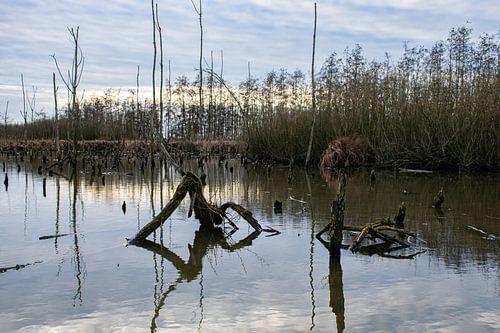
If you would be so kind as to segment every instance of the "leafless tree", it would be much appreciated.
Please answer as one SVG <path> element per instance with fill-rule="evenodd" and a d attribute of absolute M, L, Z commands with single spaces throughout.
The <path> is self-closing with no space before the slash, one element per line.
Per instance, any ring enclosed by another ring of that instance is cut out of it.
<path fill-rule="evenodd" d="M 55 124 L 55 132 L 56 146 L 58 151 L 60 150 L 59 139 L 60 139 L 59 128 L 58 112 L 57 93 L 58 89 L 56 85 L 56 75 L 54 71 L 52 76 L 53 80 L 53 90 L 54 98 Z"/>
<path fill-rule="evenodd" d="M 79 45 L 79 28 L 77 25 L 76 29 L 72 27 L 68 29 L 74 44 L 74 52 L 71 69 L 67 70 L 66 78 L 62 73 L 55 54 L 52 55 L 58 72 L 60 77 L 67 89 L 69 98 L 68 111 L 71 121 L 73 140 L 73 158 L 72 163 L 74 167 L 76 167 L 78 146 L 79 130 L 79 107 L 77 97 L 77 89 L 80 83 L 81 77 L 83 72 L 85 60 L 83 53 Z"/>
<path fill-rule="evenodd" d="M 312 111 L 313 115 L 310 134 L 305 164 L 307 166 L 310 160 L 312 146 L 314 133 L 314 129 L 316 120 L 316 99 L 315 92 L 316 94 L 315 79 L 315 56 L 316 36 L 317 14 L 317 6 L 314 2 L 314 21 L 313 38 L 312 53 L 311 70 L 311 74 L 312 106 Z"/>
<path fill-rule="evenodd" d="M 199 0 L 199 3 L 198 8 L 195 4 L 193 0 L 191 0 L 191 2 L 195 11 L 199 18 L 200 34 L 200 44 L 199 67 L 199 112 L 202 113 L 204 108 L 203 97 L 203 69 L 202 65 L 203 55 L 203 36 L 202 13 L 202 0 Z"/>
<path fill-rule="evenodd" d="M 164 110 L 163 99 L 164 69 L 164 65 L 163 61 L 164 57 L 163 50 L 163 45 L 162 30 L 159 22 L 158 13 L 158 4 L 156 4 L 156 14 L 155 12 L 156 20 L 156 27 L 158 31 L 159 44 L 160 48 L 160 58 L 159 62 L 160 68 L 160 102 L 159 100 L 160 106 L 160 114 L 159 129 L 160 138 L 163 138 L 163 122 Z"/>
<path fill-rule="evenodd" d="M 6 104 L 6 106 L 3 118 L 4 128 L 4 135 L 6 139 L 7 137 L 7 131 L 8 115 L 9 101 L 7 101 Z"/>
<path fill-rule="evenodd" d="M 21 76 L 22 89 L 23 97 L 23 110 L 21 111 L 21 115 L 24 121 L 24 139 L 26 142 L 27 138 L 27 117 L 28 119 L 26 104 L 26 93 L 24 83 L 24 77 L 22 73 Z"/>
<path fill-rule="evenodd" d="M 32 88 L 32 97 L 26 96 L 27 102 L 27 104 L 31 112 L 31 123 L 33 123 L 35 119 L 35 115 L 36 103 L 36 97 L 37 89 L 34 85 Z"/>
<path fill-rule="evenodd" d="M 156 32 L 157 27 L 156 22 L 155 7 L 154 0 L 152 0 L 151 3 L 152 17 L 153 52 L 153 56 L 152 77 L 152 107 L 150 117 L 150 141 L 151 139 L 150 146 L 150 154 L 151 162 L 153 159 L 153 149 L 155 129 L 156 111 L 156 69 L 157 55 Z M 151 165 L 153 166 L 153 162 Z"/>

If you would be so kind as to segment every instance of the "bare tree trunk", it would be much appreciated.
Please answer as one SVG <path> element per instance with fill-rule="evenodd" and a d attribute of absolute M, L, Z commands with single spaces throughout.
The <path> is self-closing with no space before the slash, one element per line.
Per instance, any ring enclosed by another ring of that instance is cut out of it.
<path fill-rule="evenodd" d="M 24 120 L 24 138 L 25 144 L 27 141 L 27 119 L 26 100 L 26 96 L 24 82 L 23 74 L 21 74 L 21 79 L 23 95 L 23 109 L 22 116 Z"/>
<path fill-rule="evenodd" d="M 53 85 L 54 101 L 55 121 L 55 138 L 57 150 L 59 153 L 60 149 L 60 144 L 59 140 L 60 140 L 59 128 L 58 111 L 57 96 L 56 77 L 55 72 L 53 72 Z"/>
<path fill-rule="evenodd" d="M 199 68 L 200 81 L 199 90 L 199 95 L 200 113 L 202 114 L 204 109 L 203 92 L 203 72 L 202 68 L 203 50 L 203 35 L 202 14 L 202 0 L 199 0 L 199 14 L 200 36 L 200 47 Z"/>
<path fill-rule="evenodd" d="M 170 136 L 170 119 L 172 111 L 172 95 L 171 76 L 171 63 L 169 59 L 168 64 L 168 93 L 169 97 L 168 104 L 168 112 L 166 116 L 167 116 L 167 130 L 169 134 L 169 138 Z"/>
<path fill-rule="evenodd" d="M 310 134 L 309 141 L 305 163 L 307 168 L 309 163 L 312 147 L 314 133 L 314 129 L 316 120 L 316 113 L 315 82 L 315 56 L 316 36 L 317 14 L 317 6 L 315 2 L 314 7 L 314 19 L 313 42 L 312 52 L 311 73 L 311 78 L 312 100 L 312 110 L 313 116 Z"/>
<path fill-rule="evenodd" d="M 223 135 L 223 130 L 221 130 L 221 122 L 220 120 L 224 118 L 222 118 L 223 100 L 223 77 L 224 61 L 224 57 L 223 50 L 221 50 L 221 67 L 220 72 L 219 93 L 219 106 L 216 119 L 217 118 L 216 122 L 217 126 L 217 136 L 220 137 Z"/>
<path fill-rule="evenodd" d="M 164 136 L 163 129 L 163 114 L 164 110 L 163 101 L 163 86 L 164 74 L 163 53 L 163 49 L 162 32 L 158 16 L 158 6 L 156 3 L 156 24 L 159 36 L 160 50 L 160 105 L 160 115 L 159 128 L 160 138 L 161 140 Z"/>
<path fill-rule="evenodd" d="M 7 138 L 7 131 L 8 115 L 9 101 L 7 101 L 4 115 L 3 119 L 4 127 L 4 138 Z"/>
<path fill-rule="evenodd" d="M 79 119 L 79 108 L 77 100 L 77 91 L 83 71 L 84 63 L 84 57 L 78 42 L 79 38 L 79 27 L 77 27 L 75 32 L 75 28 L 67 28 L 74 42 L 74 55 L 71 70 L 68 70 L 68 77 L 65 79 L 58 64 L 55 54 L 52 56 L 59 74 L 68 91 L 68 117 L 71 121 L 73 140 L 73 156 L 71 162 L 74 168 L 76 168 L 78 145 L 79 130 L 80 126 Z M 68 140 L 69 138 L 69 131 L 68 132 Z"/>
<path fill-rule="evenodd" d="M 137 117 L 139 117 L 140 121 L 139 125 L 140 133 L 140 137 L 143 138 L 143 131 L 144 125 L 142 121 L 143 120 L 142 117 L 140 109 L 139 98 L 139 81 L 140 71 L 140 67 L 138 64 L 137 68 L 136 83 L 136 109 Z"/>
<path fill-rule="evenodd" d="M 199 17 L 200 35 L 200 44 L 199 67 L 199 109 L 200 117 L 203 112 L 204 107 L 203 98 L 203 69 L 202 65 L 203 55 L 203 36 L 202 13 L 202 0 L 199 0 L 199 8 L 197 8 L 193 1 L 194 0 L 191 0 L 193 6 L 195 11 Z"/>
<path fill-rule="evenodd" d="M 210 58 L 211 61 L 210 66 L 210 78 L 209 95 L 208 116 L 208 134 L 206 137 L 209 139 L 214 136 L 213 134 L 215 126 L 213 104 L 213 82 L 214 78 L 213 63 L 213 51 L 211 51 Z"/>
<path fill-rule="evenodd" d="M 150 154 L 151 166 L 153 166 L 154 134 L 155 130 L 156 108 L 156 86 L 155 88 L 156 82 L 155 83 L 156 75 L 156 59 L 157 55 L 156 36 L 156 28 L 155 11 L 154 0 L 151 1 L 152 11 L 152 15 L 153 37 L 153 45 L 154 53 L 153 58 L 152 81 L 152 92 L 153 96 L 151 113 L 150 117 Z"/>
<path fill-rule="evenodd" d="M 73 73 L 74 75 L 72 81 L 72 108 L 74 120 L 73 125 L 74 123 L 73 133 L 74 137 L 73 138 L 73 148 L 74 150 L 73 165 L 76 169 L 78 146 L 79 124 L 79 112 L 77 103 L 76 98 L 76 89 L 78 85 L 79 78 L 78 73 L 78 47 L 79 49 L 78 42 L 78 34 L 79 30 L 77 26 L 76 37 L 73 29 L 71 29 L 75 45 L 74 56 Z"/>

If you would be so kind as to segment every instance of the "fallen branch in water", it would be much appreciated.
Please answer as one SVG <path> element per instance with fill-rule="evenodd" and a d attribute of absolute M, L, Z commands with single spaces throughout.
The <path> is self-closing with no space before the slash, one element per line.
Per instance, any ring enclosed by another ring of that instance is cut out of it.
<path fill-rule="evenodd" d="M 172 198 L 157 216 L 156 216 L 147 224 L 132 238 L 128 240 L 130 244 L 135 244 L 145 239 L 166 221 L 180 204 L 187 194 L 189 194 L 191 201 L 189 212 L 189 217 L 194 210 L 195 218 L 199 220 L 201 225 L 209 227 L 214 227 L 222 224 L 223 219 L 227 219 L 233 228 L 237 230 L 237 226 L 227 217 L 226 210 L 230 208 L 240 215 L 244 219 L 254 228 L 256 232 L 265 232 L 276 233 L 277 230 L 270 228 L 262 228 L 258 221 L 254 218 L 252 213 L 240 205 L 232 202 L 228 202 L 218 207 L 207 202 L 203 194 L 203 185 L 201 180 L 191 172 L 187 172 L 178 186 Z"/>
<path fill-rule="evenodd" d="M 289 199 L 293 201 L 299 202 L 305 204 L 307 204 L 307 202 L 299 199 L 296 199 L 291 196 L 289 196 Z"/>
<path fill-rule="evenodd" d="M 0 273 L 4 273 L 10 270 L 18 270 L 26 267 L 32 265 L 40 263 L 42 263 L 42 261 L 36 261 L 36 262 L 25 264 L 18 264 L 14 266 L 6 267 L 0 267 Z"/>
<path fill-rule="evenodd" d="M 51 235 L 41 236 L 40 235 L 39 240 L 43 240 L 62 237 L 69 235 L 71 235 L 67 233 L 65 234 Z"/>
<path fill-rule="evenodd" d="M 376 253 L 380 255 L 385 256 L 403 259 L 411 259 L 422 251 L 408 256 L 388 256 L 387 253 L 413 246 L 404 239 L 409 236 L 417 238 L 414 232 L 405 231 L 403 224 L 406 208 L 403 202 L 399 208 L 393 222 L 390 218 L 385 218 L 364 226 L 342 226 L 342 231 L 347 231 L 356 232 L 355 237 L 349 247 L 341 243 L 341 248 L 347 248 L 354 252 L 359 252 L 370 255 Z M 331 223 L 328 223 L 315 237 L 323 243 L 329 244 L 321 236 L 332 228 Z M 362 245 L 363 241 L 368 238 L 375 243 L 367 245 Z M 393 233 L 397 235 L 388 234 L 388 232 Z M 377 240 L 383 243 L 377 242 Z"/>
<path fill-rule="evenodd" d="M 493 234 L 488 233 L 485 231 L 473 226 L 470 225 L 466 226 L 470 229 L 480 233 L 485 236 L 481 238 L 488 240 L 492 240 L 492 241 L 500 239 L 500 237 Z"/>

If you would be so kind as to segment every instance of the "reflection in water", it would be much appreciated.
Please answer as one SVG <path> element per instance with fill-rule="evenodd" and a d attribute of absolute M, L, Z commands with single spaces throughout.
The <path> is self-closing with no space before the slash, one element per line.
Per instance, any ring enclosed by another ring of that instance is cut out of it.
<path fill-rule="evenodd" d="M 305 175 L 307 186 L 308 193 L 311 197 L 309 201 L 309 210 L 311 214 L 311 221 L 310 244 L 309 269 L 309 274 L 311 293 L 310 292 L 311 298 L 311 323 L 310 330 L 312 331 L 315 326 L 315 311 L 316 307 L 315 304 L 315 298 L 314 291 L 315 293 L 314 284 L 313 274 L 314 268 L 314 261 L 315 227 L 314 210 L 312 202 L 312 193 L 311 184 L 308 173 L 306 171 Z"/>
<path fill-rule="evenodd" d="M 156 320 L 169 294 L 176 289 L 177 285 L 183 282 L 190 282 L 200 276 L 200 296 L 199 301 L 201 312 L 201 318 L 199 324 L 199 329 L 201 329 L 201 325 L 203 318 L 203 284 L 202 280 L 203 276 L 202 270 L 203 259 L 210 250 L 219 247 L 229 252 L 233 252 L 251 245 L 253 240 L 259 236 L 260 232 L 255 231 L 243 239 L 233 244 L 228 243 L 229 236 L 224 235 L 223 229 L 200 226 L 199 230 L 195 232 L 193 245 L 188 244 L 189 255 L 188 262 L 185 261 L 175 253 L 167 248 L 157 243 L 147 240 L 142 241 L 135 245 L 141 247 L 161 256 L 163 258 L 171 263 L 176 269 L 179 275 L 177 279 L 160 295 L 155 295 L 155 310 L 150 327 L 152 332 L 156 332 L 157 327 Z M 156 282 L 163 286 L 163 275 L 160 275 L 161 279 Z"/>
<path fill-rule="evenodd" d="M 332 310 L 336 317 L 337 332 L 342 332 L 345 327 L 345 308 L 344 303 L 343 280 L 342 281 L 343 275 L 340 256 L 334 255 L 330 255 L 329 262 L 329 279 L 330 301 L 330 306 Z"/>
<path fill-rule="evenodd" d="M 341 263 L 341 257 L 340 253 L 336 254 L 334 253 L 330 253 L 329 258 L 329 275 L 328 279 L 329 283 L 329 289 L 330 293 L 329 304 L 333 313 L 334 313 L 336 318 L 336 322 L 337 332 L 342 332 L 345 328 L 345 312 L 343 284 L 343 273 Z M 318 240 L 322 243 L 327 251 L 329 251 L 329 244 L 325 241 L 320 238 Z"/>
<path fill-rule="evenodd" d="M 24 203 L 24 236 L 26 236 L 28 215 L 28 174 L 29 173 L 25 172 L 25 184 Z"/>
<path fill-rule="evenodd" d="M 379 171 L 376 182 L 371 184 L 367 173 L 351 173 L 348 189 L 346 224 L 359 226 L 393 214 L 403 200 L 409 209 L 405 226 L 426 242 L 427 252 L 408 262 L 342 253 L 343 269 L 347 267 L 349 315 L 346 323 L 342 262 L 315 245 L 314 232 L 329 222 L 329 207 L 337 184 L 330 189 L 321 177 L 306 178 L 295 168 L 292 183 L 288 185 L 286 168 L 274 167 L 266 177 L 266 170 L 251 166 L 246 169 L 233 160 L 234 173 L 212 162 L 205 163 L 210 199 L 222 202 L 233 200 L 249 208 L 260 221 L 280 229 L 284 236 L 252 245 L 251 252 L 264 253 L 269 265 L 262 265 L 261 260 L 245 259 L 244 275 L 236 268 L 218 273 L 216 284 L 210 278 L 212 272 L 207 263 L 213 251 L 224 252 L 250 245 L 253 236 L 236 244 L 219 230 L 206 231 L 202 228 L 195 234 L 188 258 L 182 259 L 176 253 L 176 236 L 186 237 L 183 221 L 188 208 L 184 205 L 163 231 L 168 233 L 163 246 L 158 233 L 148 250 L 126 251 L 121 247 L 124 237 L 149 220 L 154 211 L 170 198 L 179 179 L 170 168 L 161 176 L 157 169 L 152 180 L 148 170 L 141 174 L 138 167 L 128 175 L 106 172 L 106 185 L 102 187 L 100 178 L 84 172 L 67 183 L 63 177 L 47 178 L 47 198 L 42 197 L 42 177 L 30 174 L 29 166 L 21 173 L 9 172 L 9 192 L 0 191 L 1 260 L 22 263 L 43 259 L 45 264 L 2 275 L 3 292 L 10 302 L 0 302 L 0 326 L 3 331 L 45 331 L 36 326 L 42 324 L 57 331 L 122 330 L 139 331 L 150 328 L 152 332 L 180 325 L 179 330 L 234 331 L 241 327 L 249 331 L 332 331 L 334 314 L 338 331 L 368 331 L 367 326 L 377 331 L 389 331 L 400 325 L 400 331 L 413 330 L 498 331 L 498 301 L 500 286 L 498 276 L 499 241 L 486 239 L 483 234 L 468 226 L 496 235 L 500 235 L 500 178 L 496 175 L 410 175 Z M 441 211 L 429 207 L 433 196 L 442 186 L 448 194 Z M 239 287 L 249 281 L 259 288 L 245 297 L 232 297 Z M 289 200 L 290 196 L 304 199 L 311 205 L 305 214 L 296 214 L 299 205 Z M 35 241 L 38 236 L 54 232 L 57 236 L 70 231 L 73 235 L 44 242 Z M 314 276 L 329 268 L 328 288 L 319 287 L 320 280 Z M 186 297 L 180 305 L 169 294 L 183 283 L 187 287 L 173 295 Z M 283 212 L 279 215 L 273 213 L 274 200 L 283 201 Z M 118 208 L 126 198 L 131 213 L 123 216 Z M 239 279 L 235 290 L 227 288 L 226 282 L 235 278 Z M 154 290 L 154 312 L 141 312 L 153 304 L 149 290 Z M 153 257 L 154 269 L 144 275 L 144 267 L 153 269 L 151 261 L 144 263 L 144 257 Z M 238 258 L 229 255 L 227 262 L 235 263 Z M 197 316 L 186 324 L 193 310 Z M 70 274 L 59 274 L 66 266 Z M 369 288 L 372 297 L 367 298 L 365 288 Z M 84 220 L 83 201 L 88 211 Z M 281 285 L 294 285 L 293 291 Z M 356 274 L 368 270 L 374 274 Z"/>
<path fill-rule="evenodd" d="M 81 307 L 82 303 L 82 282 L 86 275 L 85 273 L 84 264 L 80 252 L 77 223 L 77 208 L 76 203 L 78 195 L 78 173 L 75 169 L 72 174 L 73 186 L 73 193 L 71 205 L 71 223 L 73 235 L 74 255 L 72 259 L 74 264 L 75 273 L 75 277 L 77 282 L 77 288 L 75 293 L 73 297 L 73 306 L 75 306 L 77 299 Z"/>

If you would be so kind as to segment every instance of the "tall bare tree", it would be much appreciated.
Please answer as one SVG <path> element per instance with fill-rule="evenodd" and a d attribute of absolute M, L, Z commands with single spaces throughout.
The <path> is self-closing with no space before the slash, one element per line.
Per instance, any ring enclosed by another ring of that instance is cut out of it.
<path fill-rule="evenodd" d="M 32 125 L 34 122 L 34 118 L 36 106 L 36 95 L 37 89 L 34 85 L 32 88 L 32 97 L 26 96 L 28 106 L 31 112 L 31 118 L 30 118 Z"/>
<path fill-rule="evenodd" d="M 315 78 L 315 56 L 316 36 L 317 14 L 317 6 L 314 2 L 314 20 L 313 39 L 312 50 L 311 73 L 311 79 L 312 101 L 312 121 L 308 146 L 305 165 L 307 166 L 310 160 L 311 153 L 314 133 L 314 129 L 316 120 L 316 98 L 315 93 L 316 95 Z"/>
<path fill-rule="evenodd" d="M 4 135 L 6 139 L 7 137 L 7 131 L 8 115 L 9 101 L 7 101 L 6 104 L 6 106 L 3 118 L 4 128 Z"/>
<path fill-rule="evenodd" d="M 71 121 L 73 140 L 73 154 L 72 163 L 74 168 L 76 167 L 78 147 L 78 141 L 80 134 L 80 125 L 79 106 L 77 98 L 77 89 L 79 85 L 83 71 L 85 60 L 84 56 L 79 44 L 79 28 L 77 25 L 76 29 L 72 27 L 67 29 L 73 39 L 74 47 L 74 52 L 71 69 L 67 71 L 67 77 L 64 76 L 61 70 L 56 57 L 55 54 L 52 55 L 58 72 L 65 86 L 67 87 L 69 99 L 68 111 Z"/>
<path fill-rule="evenodd" d="M 158 31 L 158 35 L 160 50 L 160 58 L 159 62 L 160 68 L 160 102 L 159 100 L 160 106 L 160 117 L 159 126 L 158 131 L 159 129 L 160 138 L 163 138 L 163 122 L 164 110 L 163 99 L 164 69 L 164 65 L 163 61 L 164 57 L 163 50 L 163 45 L 162 30 L 159 22 L 158 13 L 158 4 L 156 4 L 156 14 L 155 12 L 156 20 L 156 27 Z"/>
<path fill-rule="evenodd" d="M 56 75 L 54 71 L 52 76 L 53 80 L 53 90 L 54 98 L 55 124 L 55 134 L 56 146 L 59 153 L 60 147 L 59 138 L 60 140 L 59 127 L 58 112 L 57 93 L 58 89 L 56 85 Z"/>
<path fill-rule="evenodd" d="M 143 127 L 142 116 L 140 109 L 139 96 L 139 81 L 140 71 L 140 67 L 138 64 L 137 68 L 136 83 L 136 111 L 140 121 L 140 128 L 142 128 Z M 142 140 L 142 129 L 140 133 Z"/>
<path fill-rule="evenodd" d="M 173 116 L 172 113 L 172 94 L 171 75 L 171 62 L 169 59 L 168 64 L 168 104 L 167 120 L 167 130 L 169 134 L 169 138 L 170 136 L 170 117 Z"/>
<path fill-rule="evenodd" d="M 21 115 L 24 121 L 24 139 L 26 142 L 27 138 L 27 118 L 28 118 L 26 106 L 26 93 L 24 83 L 24 77 L 22 73 L 21 76 L 22 89 L 23 97 L 23 110 L 21 111 Z"/>
<path fill-rule="evenodd" d="M 152 107 L 150 117 L 150 141 L 151 139 L 150 146 L 150 152 L 151 164 L 153 167 L 153 151 L 154 135 L 156 130 L 155 126 L 156 114 L 156 69 L 157 55 L 156 32 L 156 22 L 155 7 L 154 0 L 152 0 L 151 3 L 152 15 L 153 51 L 154 51 L 153 55 L 152 78 L 152 93 L 153 97 L 152 102 Z"/>

